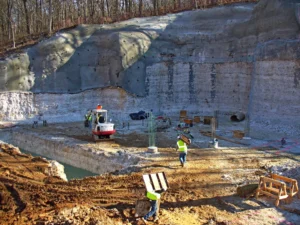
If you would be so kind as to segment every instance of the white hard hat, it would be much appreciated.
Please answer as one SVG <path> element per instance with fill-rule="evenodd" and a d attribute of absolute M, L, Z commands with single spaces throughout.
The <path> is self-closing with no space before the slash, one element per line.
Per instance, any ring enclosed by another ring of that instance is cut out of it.
<path fill-rule="evenodd" d="M 180 139 L 181 138 L 180 134 L 178 137 L 177 135 L 177 139 Z"/>

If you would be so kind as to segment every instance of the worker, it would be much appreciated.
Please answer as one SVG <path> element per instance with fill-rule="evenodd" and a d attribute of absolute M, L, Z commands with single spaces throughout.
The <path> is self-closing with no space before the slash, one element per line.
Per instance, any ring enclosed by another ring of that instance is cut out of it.
<path fill-rule="evenodd" d="M 158 208 L 158 202 L 161 196 L 160 193 L 165 191 L 165 189 L 162 189 L 164 190 L 154 192 L 156 191 L 152 190 L 153 191 L 146 191 L 146 197 L 150 200 L 151 208 L 149 212 L 143 217 L 142 218 L 143 222 L 146 224 L 148 219 L 152 216 L 153 216 L 153 222 L 157 222 L 158 220 L 157 210 Z"/>
<path fill-rule="evenodd" d="M 90 125 L 92 118 L 92 111 L 88 111 L 85 116 L 85 127 L 90 127 L 91 129 L 91 123 Z"/>
<path fill-rule="evenodd" d="M 92 111 L 91 109 L 88 117 L 88 123 L 90 130 L 92 127 Z"/>
<path fill-rule="evenodd" d="M 105 120 L 104 116 L 100 113 L 98 116 L 98 122 L 100 123 L 104 123 L 105 121 Z"/>
<path fill-rule="evenodd" d="M 179 159 L 182 167 L 184 167 L 184 165 L 186 162 L 186 157 L 188 149 L 187 145 L 181 138 L 181 136 L 178 136 L 177 138 L 177 142 L 176 151 L 179 150 Z M 189 138 L 189 142 L 191 143 L 191 141 Z"/>
<path fill-rule="evenodd" d="M 284 137 L 281 139 L 281 147 L 283 147 L 286 143 L 286 141 Z"/>

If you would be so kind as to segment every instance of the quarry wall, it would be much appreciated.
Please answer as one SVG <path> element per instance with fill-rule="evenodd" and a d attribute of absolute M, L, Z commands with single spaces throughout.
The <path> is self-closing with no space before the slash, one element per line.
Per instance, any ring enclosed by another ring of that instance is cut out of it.
<path fill-rule="evenodd" d="M 284 119 L 288 121 L 300 113 L 300 64 L 299 5 L 297 1 L 263 0 L 256 4 L 238 4 L 157 17 L 145 18 L 138 18 L 111 25 L 82 25 L 72 30 L 57 34 L 50 39 L 30 48 L 26 52 L 0 60 L 0 120 L 11 120 L 30 121 L 37 118 L 44 117 L 51 121 L 68 121 L 81 120 L 87 109 L 92 108 L 99 103 L 111 111 L 113 117 L 121 117 L 138 110 L 148 110 L 152 109 L 156 112 L 175 113 L 182 109 L 201 114 L 211 114 L 214 110 L 225 111 L 236 111 L 241 110 L 249 113 L 252 119 Z"/>

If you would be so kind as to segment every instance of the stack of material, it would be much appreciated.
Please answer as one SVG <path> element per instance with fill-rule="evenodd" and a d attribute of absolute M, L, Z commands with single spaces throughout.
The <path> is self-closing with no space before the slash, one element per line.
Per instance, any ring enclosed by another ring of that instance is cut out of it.
<path fill-rule="evenodd" d="M 185 110 L 181 110 L 180 113 L 180 120 L 182 123 L 187 116 L 187 111 Z"/>
<path fill-rule="evenodd" d="M 200 123 L 201 121 L 200 116 L 194 116 L 194 122 L 196 123 Z"/>
<path fill-rule="evenodd" d="M 233 137 L 241 139 L 244 137 L 244 132 L 239 130 L 234 130 L 233 133 Z"/>
<path fill-rule="evenodd" d="M 210 125 L 213 117 L 211 116 L 204 116 L 204 122 L 203 123 L 207 125 Z"/>

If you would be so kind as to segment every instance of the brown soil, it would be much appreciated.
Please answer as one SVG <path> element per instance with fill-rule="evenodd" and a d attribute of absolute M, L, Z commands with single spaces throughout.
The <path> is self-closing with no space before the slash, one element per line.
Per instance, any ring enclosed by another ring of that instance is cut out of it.
<path fill-rule="evenodd" d="M 137 220 L 134 216 L 135 201 L 143 198 L 145 189 L 142 174 L 165 171 L 170 187 L 162 196 L 159 224 L 181 225 L 200 224 L 300 224 L 300 216 L 295 213 L 290 213 L 274 206 L 274 200 L 266 197 L 245 199 L 236 195 L 237 186 L 249 183 L 258 183 L 259 175 L 267 173 L 265 164 L 279 165 L 292 161 L 299 164 L 299 162 L 287 157 L 253 149 L 232 148 L 216 149 L 204 149 L 194 148 L 190 149 L 187 157 L 188 163 L 183 169 L 178 162 L 178 154 L 174 149 L 169 147 L 159 149 L 160 154 L 149 154 L 147 163 L 135 167 L 130 174 L 109 174 L 66 182 L 57 177 L 49 177 L 46 172 L 49 163 L 41 158 L 36 158 L 20 153 L 10 145 L 0 144 L 0 151 L 0 224 L 143 224 L 142 220 Z M 143 135 L 131 134 L 129 139 L 141 140 L 146 139 Z M 129 137 L 123 135 L 122 140 L 117 143 L 122 146 Z M 158 136 L 158 141 L 167 140 L 163 133 Z M 138 147 L 127 147 L 125 148 L 142 151 Z M 78 137 L 82 140 L 89 140 L 84 137 Z M 165 144 L 171 146 L 171 140 Z M 285 205 L 281 201 L 280 206 Z M 148 224 L 154 224 L 150 220 Z"/>

